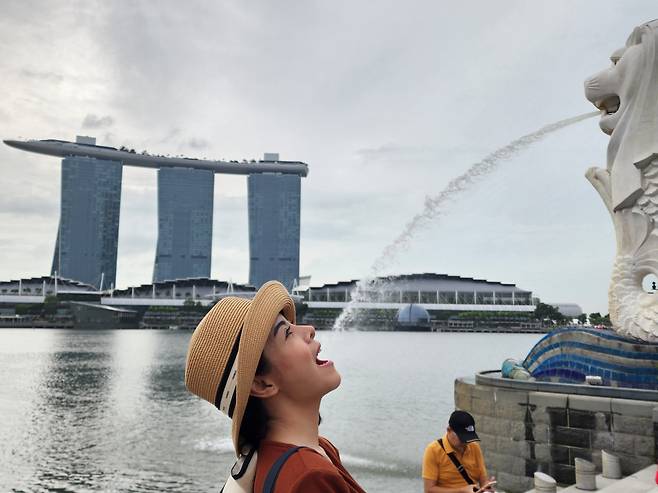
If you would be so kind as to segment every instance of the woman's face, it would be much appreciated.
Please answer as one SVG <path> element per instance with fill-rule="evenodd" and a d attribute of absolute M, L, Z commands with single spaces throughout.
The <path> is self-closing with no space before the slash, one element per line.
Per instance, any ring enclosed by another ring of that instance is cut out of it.
<path fill-rule="evenodd" d="M 277 387 L 280 394 L 297 401 L 311 401 L 316 400 L 339 386 L 341 378 L 332 361 L 319 359 L 320 343 L 315 340 L 315 329 L 309 325 L 293 325 L 283 315 L 279 314 L 270 334 L 263 353 L 269 365 L 267 376 Z"/>

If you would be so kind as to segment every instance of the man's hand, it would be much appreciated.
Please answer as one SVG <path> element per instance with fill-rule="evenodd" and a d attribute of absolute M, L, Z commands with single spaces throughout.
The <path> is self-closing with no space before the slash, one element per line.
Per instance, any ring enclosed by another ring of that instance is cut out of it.
<path fill-rule="evenodd" d="M 485 493 L 494 491 L 494 487 L 496 483 L 495 477 L 491 476 L 487 482 L 485 484 L 481 485 L 480 489 L 477 490 L 476 493 Z"/>

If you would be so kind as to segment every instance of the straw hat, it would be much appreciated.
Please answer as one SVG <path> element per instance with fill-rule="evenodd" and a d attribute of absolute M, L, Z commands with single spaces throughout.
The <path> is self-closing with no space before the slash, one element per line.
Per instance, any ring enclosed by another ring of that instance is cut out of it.
<path fill-rule="evenodd" d="M 236 454 L 239 455 L 239 432 L 258 363 L 271 330 L 279 313 L 292 323 L 296 322 L 294 303 L 284 286 L 276 281 L 269 281 L 260 288 L 252 300 L 234 297 L 225 297 L 210 310 L 195 329 L 189 344 L 185 373 L 185 384 L 188 390 L 214 405 L 232 420 L 232 438 Z"/>

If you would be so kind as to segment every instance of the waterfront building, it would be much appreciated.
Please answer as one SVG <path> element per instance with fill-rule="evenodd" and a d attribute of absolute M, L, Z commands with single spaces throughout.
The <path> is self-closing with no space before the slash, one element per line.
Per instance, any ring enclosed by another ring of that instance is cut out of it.
<path fill-rule="evenodd" d="M 105 295 L 102 299 L 102 303 L 106 305 L 119 306 L 139 305 L 150 306 L 182 306 L 186 303 L 200 303 L 205 306 L 209 305 L 226 296 L 234 296 L 251 298 L 257 291 L 253 286 L 206 278 L 190 278 L 186 279 L 169 280 L 125 288 L 120 290 L 113 290 L 109 295 Z"/>
<path fill-rule="evenodd" d="M 60 219 L 51 272 L 52 274 L 86 283 L 101 289 L 115 285 L 116 271 L 122 171 L 122 161 L 76 155 L 63 157 L 61 170 Z M 95 146 L 95 138 L 78 136 L 76 142 L 81 146 Z"/>
<path fill-rule="evenodd" d="M 379 306 L 409 304 L 418 304 L 430 309 L 475 310 L 474 308 L 488 310 L 501 310 L 516 306 L 516 311 L 533 311 L 535 302 L 531 291 L 520 289 L 515 284 L 442 274 L 430 273 L 391 276 L 378 278 L 373 285 L 378 288 L 366 293 L 366 304 Z M 304 299 L 311 307 L 318 303 L 345 303 L 351 300 L 351 294 L 359 280 L 351 280 L 315 287 L 310 287 L 303 293 Z"/>
<path fill-rule="evenodd" d="M 158 172 L 158 235 L 153 276 L 153 282 L 189 278 L 210 278 L 211 260 L 213 211 L 214 174 L 209 170 L 182 168 L 160 168 Z"/>
<path fill-rule="evenodd" d="M 481 314 L 474 318 L 484 317 L 495 324 L 527 329 L 537 301 L 530 291 L 519 288 L 513 284 L 434 273 L 422 273 L 377 278 L 359 301 L 352 303 L 352 295 L 358 280 L 345 281 L 316 287 L 297 288 L 295 292 L 303 297 L 308 309 L 304 316 L 304 322 L 312 324 L 319 328 L 330 328 L 345 307 L 349 305 L 354 311 L 354 323 L 361 329 L 374 328 L 378 330 L 421 330 L 440 330 L 456 328 L 467 328 L 476 325 L 470 317 L 464 320 L 464 315 Z M 422 318 L 417 314 L 426 312 L 430 318 L 421 324 L 415 323 Z M 400 322 L 408 323 L 413 327 L 401 327 Z"/>
<path fill-rule="evenodd" d="M 299 275 L 300 209 L 301 178 L 308 175 L 308 165 L 302 162 L 280 160 L 278 154 L 266 154 L 263 160 L 224 161 L 152 154 L 145 151 L 137 152 L 133 149 L 97 146 L 93 138 L 79 138 L 75 143 L 56 139 L 19 141 L 4 140 L 5 144 L 18 149 L 47 155 L 64 157 L 64 163 L 91 163 L 95 166 L 80 167 L 62 166 L 62 214 L 52 271 L 107 289 L 114 284 L 116 275 L 116 248 L 118 229 L 122 165 L 158 169 L 158 238 L 153 273 L 153 281 L 193 277 L 209 277 L 211 262 L 213 187 L 213 173 L 248 175 L 250 267 L 249 283 L 259 286 L 269 279 L 278 279 L 291 289 Z M 92 237 L 103 240 L 89 243 L 84 239 Z"/>
<path fill-rule="evenodd" d="M 274 279 L 278 280 L 290 290 L 299 277 L 300 211 L 301 183 L 300 175 L 275 173 L 250 174 L 248 178 L 249 240 L 250 257 L 249 268 L 249 283 L 259 288 L 264 282 Z M 278 162 L 278 154 L 266 154 L 264 162 Z"/>

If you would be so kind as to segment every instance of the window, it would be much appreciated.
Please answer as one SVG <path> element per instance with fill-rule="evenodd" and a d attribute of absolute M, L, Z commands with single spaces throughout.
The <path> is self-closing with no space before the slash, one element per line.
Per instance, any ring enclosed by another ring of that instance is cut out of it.
<path fill-rule="evenodd" d="M 470 292 L 458 292 L 457 297 L 457 304 L 474 304 L 474 292 L 468 291 Z"/>
<path fill-rule="evenodd" d="M 437 303 L 437 293 L 434 291 L 422 291 L 421 293 L 420 302 L 423 303 L 428 304 L 432 304 Z"/>
<path fill-rule="evenodd" d="M 483 291 L 481 292 L 477 292 L 476 297 L 476 304 L 480 304 L 487 305 L 494 304 L 494 293 L 492 292 L 487 292 Z"/>
<path fill-rule="evenodd" d="M 454 291 L 443 291 L 439 292 L 439 303 L 442 304 L 455 304 L 456 302 L 456 295 Z"/>
<path fill-rule="evenodd" d="M 416 291 L 404 291 L 402 294 L 402 302 L 405 303 L 418 303 L 419 301 L 418 292 Z"/>

